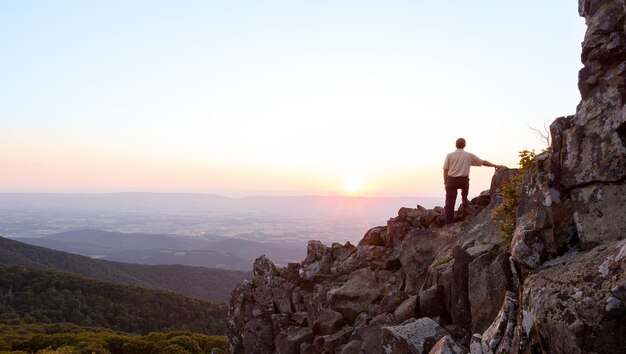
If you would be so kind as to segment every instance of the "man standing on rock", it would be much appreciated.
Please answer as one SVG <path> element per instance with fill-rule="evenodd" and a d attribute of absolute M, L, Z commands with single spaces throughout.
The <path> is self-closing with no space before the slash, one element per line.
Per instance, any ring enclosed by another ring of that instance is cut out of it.
<path fill-rule="evenodd" d="M 497 169 L 503 167 L 502 165 L 496 165 L 488 161 L 481 159 L 475 155 L 464 150 L 466 143 L 465 139 L 461 138 L 456 140 L 456 151 L 448 154 L 445 159 L 443 169 L 443 174 L 446 193 L 445 208 L 445 220 L 446 224 L 454 223 L 454 210 L 458 189 L 461 189 L 462 202 L 463 206 L 467 206 L 470 202 L 467 198 L 469 190 L 469 174 L 471 166 L 483 166 L 493 167 Z"/>

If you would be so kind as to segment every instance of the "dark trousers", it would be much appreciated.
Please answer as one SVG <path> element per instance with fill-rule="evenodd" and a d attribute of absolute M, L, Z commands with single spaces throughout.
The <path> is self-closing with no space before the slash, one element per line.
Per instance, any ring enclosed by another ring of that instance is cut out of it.
<path fill-rule="evenodd" d="M 461 189 L 462 203 L 468 203 L 468 198 L 467 200 L 469 189 L 469 177 L 452 177 L 448 176 L 445 187 L 446 193 L 445 207 L 444 207 L 446 223 L 447 224 L 454 222 L 454 209 L 457 197 L 458 189 Z"/>

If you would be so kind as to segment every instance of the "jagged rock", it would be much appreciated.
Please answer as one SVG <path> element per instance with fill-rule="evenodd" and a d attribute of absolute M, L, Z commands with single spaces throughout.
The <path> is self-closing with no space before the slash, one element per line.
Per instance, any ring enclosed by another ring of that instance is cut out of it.
<path fill-rule="evenodd" d="M 517 325 L 518 309 L 518 302 L 515 297 L 515 293 L 507 292 L 500 310 L 497 316 L 491 325 L 482 335 L 476 333 L 472 338 L 470 348 L 471 354 L 483 354 L 504 353 L 517 352 L 517 350 L 512 351 L 516 325 Z"/>
<path fill-rule="evenodd" d="M 459 345 L 449 336 L 445 336 L 439 340 L 433 347 L 428 354 L 464 354 L 467 352 L 464 348 Z"/>
<path fill-rule="evenodd" d="M 278 275 L 278 271 L 276 267 L 272 261 L 268 259 L 264 254 L 256 259 L 253 265 L 253 271 L 254 275 L 259 276 L 265 276 Z"/>
<path fill-rule="evenodd" d="M 374 227 L 366 232 L 359 244 L 360 245 L 380 246 L 384 246 L 385 242 L 383 237 L 386 232 L 386 227 Z"/>
<path fill-rule="evenodd" d="M 451 308 L 452 290 L 454 260 L 452 257 L 448 262 L 440 263 L 449 257 L 447 256 L 443 259 L 437 259 L 429 268 L 427 278 L 422 287 L 422 289 L 428 289 L 434 286 L 443 286 L 443 298 L 446 308 L 449 314 Z"/>
<path fill-rule="evenodd" d="M 357 330 L 357 335 L 358 339 L 362 340 L 361 351 L 367 354 L 378 354 L 382 353 L 381 338 L 381 325 L 372 324 Z"/>
<path fill-rule="evenodd" d="M 415 320 L 410 320 L 400 325 L 394 326 L 385 326 L 381 328 L 381 341 L 384 353 L 413 353 L 415 354 L 428 353 L 437 342 L 443 337 L 449 334 L 434 321 L 429 318 L 425 317 Z"/>
<path fill-rule="evenodd" d="M 393 219 L 388 220 L 386 229 L 385 240 L 385 246 L 389 247 L 393 247 L 399 244 L 404 239 L 406 235 L 413 227 L 406 221 L 399 220 L 399 217 Z"/>
<path fill-rule="evenodd" d="M 286 280 L 275 276 L 272 280 L 270 287 L 274 305 L 277 310 L 281 313 L 289 313 L 293 312 L 292 303 L 291 301 L 292 297 L 292 293 L 294 285 Z"/>
<path fill-rule="evenodd" d="M 373 301 L 377 299 L 381 294 L 380 288 L 372 271 L 366 267 L 352 273 L 348 281 L 339 287 L 331 289 L 327 294 L 329 304 L 333 310 L 341 313 L 348 321 L 352 321 L 359 313 L 365 311 Z"/>
<path fill-rule="evenodd" d="M 416 318 L 418 314 L 419 305 L 418 301 L 418 297 L 419 296 L 415 295 L 410 297 L 404 301 L 398 306 L 394 312 L 394 315 L 397 321 L 400 323 L 412 318 Z"/>
<path fill-rule="evenodd" d="M 315 318 L 309 319 L 309 324 L 310 322 L 314 333 L 318 335 L 326 335 L 334 333 L 339 329 L 343 327 L 345 323 L 344 318 L 341 313 L 326 308 L 322 308 L 319 312 Z"/>
<path fill-rule="evenodd" d="M 469 275 L 468 282 L 473 285 L 469 289 L 468 295 L 471 305 L 472 333 L 481 333 L 486 330 L 498 313 L 507 292 L 513 289 L 512 274 L 510 267 L 508 253 L 500 254 L 495 260 L 491 254 L 486 253 L 473 260 L 469 266 Z"/>
<path fill-rule="evenodd" d="M 271 322 L 258 318 L 254 318 L 245 324 L 241 335 L 243 344 L 243 353 L 256 353 L 261 354 L 274 352 L 272 325 Z"/>
<path fill-rule="evenodd" d="M 466 328 L 469 328 L 471 321 L 471 305 L 469 299 L 469 265 L 473 259 L 467 252 L 460 247 L 456 246 L 453 251 L 454 262 L 451 294 L 450 315 L 453 323 Z"/>
<path fill-rule="evenodd" d="M 286 330 L 281 332 L 276 336 L 275 343 L 276 353 L 281 354 L 296 354 L 300 353 L 300 345 L 305 342 L 310 343 L 314 337 L 312 329 L 302 327 L 294 326 L 289 326 Z"/>
<path fill-rule="evenodd" d="M 544 352 L 559 352 L 568 353 L 593 352 L 602 353 L 626 351 L 626 337 L 616 333 L 624 333 L 626 320 L 626 308 L 623 300 L 615 297 L 612 290 L 623 286 L 626 282 L 626 240 L 609 245 L 600 246 L 586 252 L 573 252 L 561 258 L 546 263 L 544 267 L 526 279 L 521 304 L 521 337 L 518 341 L 520 351 L 533 347 Z"/>
<path fill-rule="evenodd" d="M 328 247 L 321 242 L 316 240 L 310 240 L 307 245 L 307 255 L 304 261 L 302 262 L 301 273 L 302 278 L 309 280 L 313 279 L 318 273 L 323 273 L 326 271 L 330 270 L 329 260 L 331 263 L 333 258 L 326 255 L 330 252 Z"/>
<path fill-rule="evenodd" d="M 444 296 L 444 287 L 441 285 L 433 285 L 432 287 L 420 293 L 419 300 L 419 309 L 420 315 L 432 318 L 436 317 L 440 317 L 447 320 L 449 318 L 449 314 L 446 307 Z"/>
<path fill-rule="evenodd" d="M 434 259 L 434 251 L 431 242 L 432 231 L 428 230 L 413 229 L 403 241 L 399 247 L 400 251 L 399 259 L 403 269 L 406 274 L 405 287 L 405 291 L 409 294 L 414 295 L 418 293 L 427 276 L 428 267 Z"/>
<path fill-rule="evenodd" d="M 293 322 L 299 326 L 307 326 L 307 312 L 296 312 L 292 314 L 291 319 Z"/>
<path fill-rule="evenodd" d="M 348 326 L 339 330 L 334 333 L 324 336 L 316 338 L 316 342 L 319 339 L 321 346 L 325 351 L 329 353 L 333 353 L 343 344 L 347 343 L 350 339 L 353 329 L 352 327 Z M 319 347 L 320 343 L 315 346 Z"/>
<path fill-rule="evenodd" d="M 290 314 L 274 314 L 270 316 L 270 321 L 272 325 L 272 333 L 278 334 L 279 333 L 288 327 L 289 327 L 290 321 Z"/>
<path fill-rule="evenodd" d="M 623 219 L 626 208 L 623 201 L 626 200 L 626 183 L 620 184 L 596 184 L 573 189 L 571 193 L 576 210 L 573 215 L 579 238 L 584 247 L 588 248 L 598 244 L 606 243 L 612 241 L 623 239 L 626 234 L 626 223 Z"/>
<path fill-rule="evenodd" d="M 561 148 L 561 140 L 556 129 L 563 129 L 567 122 L 566 118 L 559 118 L 551 127 L 555 139 L 553 140 L 552 153 L 538 155 L 535 163 L 529 171 L 524 176 L 517 215 L 517 222 L 511 247 L 513 258 L 518 262 L 531 269 L 535 269 L 546 260 L 562 255 L 567 249 L 569 245 L 573 245 L 578 242 L 572 212 L 572 203 L 568 197 L 569 193 L 560 184 L 561 173 L 559 161 Z"/>
<path fill-rule="evenodd" d="M 352 340 L 346 344 L 343 348 L 340 354 L 360 354 L 361 352 L 361 347 L 363 343 L 363 341 L 359 340 Z"/>
<path fill-rule="evenodd" d="M 404 292 L 394 291 L 389 293 L 383 297 L 380 303 L 382 313 L 383 312 L 388 312 L 386 313 L 394 312 L 397 307 L 405 301 L 409 296 Z"/>

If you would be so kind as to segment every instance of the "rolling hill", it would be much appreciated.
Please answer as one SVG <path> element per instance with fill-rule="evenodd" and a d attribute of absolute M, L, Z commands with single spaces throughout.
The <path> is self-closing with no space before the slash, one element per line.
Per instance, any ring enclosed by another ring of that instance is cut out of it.
<path fill-rule="evenodd" d="M 226 302 L 236 284 L 243 280 L 252 277 L 249 272 L 178 265 L 144 265 L 107 261 L 31 245 L 2 237 L 0 237 L 0 264 L 22 265 L 74 273 L 101 280 L 172 291 L 203 300 L 218 302 Z"/>
<path fill-rule="evenodd" d="M 224 334 L 228 306 L 190 298 L 172 292 L 106 282 L 54 270 L 12 265 L 0 265 L 0 324 L 49 323 L 72 323 L 82 326 L 93 326 L 131 333 L 144 333 L 167 330 L 186 330 L 207 334 Z"/>

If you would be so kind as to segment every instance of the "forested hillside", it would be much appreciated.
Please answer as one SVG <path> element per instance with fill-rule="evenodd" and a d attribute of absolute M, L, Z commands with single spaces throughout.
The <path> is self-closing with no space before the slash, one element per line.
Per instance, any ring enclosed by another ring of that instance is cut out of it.
<path fill-rule="evenodd" d="M 117 284 L 89 279 L 77 275 L 51 270 L 43 270 L 30 267 L 0 265 L 0 324 L 9 324 L 50 323 L 69 322 L 84 326 L 97 326 L 130 333 L 144 333 L 167 330 L 186 330 L 207 334 L 224 334 L 227 306 L 190 298 L 170 292 Z"/>
<path fill-rule="evenodd" d="M 200 334 L 186 331 L 154 332 L 144 335 L 122 333 L 100 328 L 90 327 L 83 327 L 68 323 L 58 324 L 0 325 L 0 352 L 4 353 L 8 352 L 12 353 L 61 354 L 91 353 L 106 354 L 114 353 L 131 354 L 191 353 L 193 354 L 212 353 L 220 354 L 229 352 L 226 337 Z"/>
<path fill-rule="evenodd" d="M 50 268 L 68 272 L 77 273 L 92 278 L 120 283 L 174 291 L 194 298 L 217 302 L 226 302 L 236 284 L 245 279 L 251 277 L 251 273 L 245 272 L 210 268 L 175 265 L 144 265 L 106 261 L 30 245 L 20 242 L 0 237 L 0 264 L 26 265 L 41 268 Z"/>

